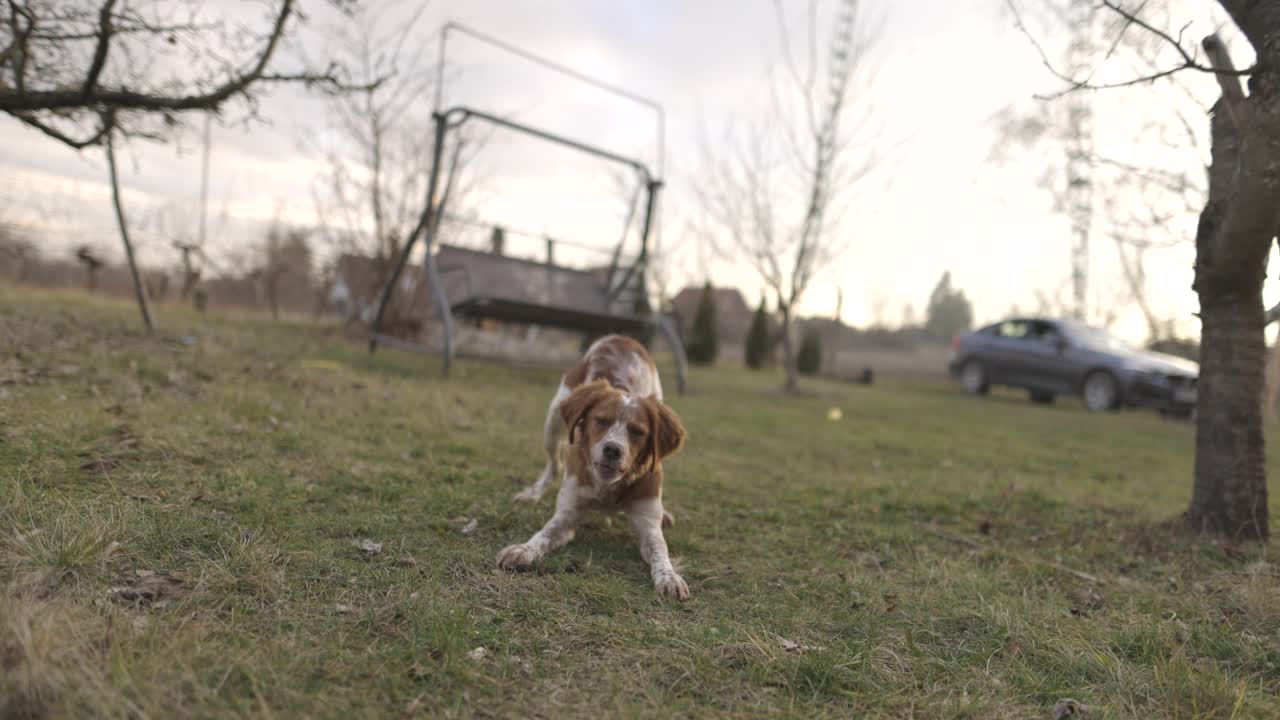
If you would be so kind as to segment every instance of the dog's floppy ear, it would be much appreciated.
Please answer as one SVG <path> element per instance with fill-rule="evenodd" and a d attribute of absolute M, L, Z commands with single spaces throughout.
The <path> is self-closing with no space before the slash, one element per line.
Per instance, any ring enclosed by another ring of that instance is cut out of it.
<path fill-rule="evenodd" d="M 663 402 L 654 398 L 647 398 L 646 402 L 650 407 L 654 420 L 651 431 L 650 448 L 654 462 L 669 456 L 681 449 L 686 439 L 686 431 L 678 415 L 667 405 Z"/>
<path fill-rule="evenodd" d="M 569 429 L 569 443 L 574 444 L 577 427 L 585 416 L 610 388 L 609 382 L 602 380 L 595 381 L 578 386 L 570 395 L 560 402 L 557 410 Z"/>

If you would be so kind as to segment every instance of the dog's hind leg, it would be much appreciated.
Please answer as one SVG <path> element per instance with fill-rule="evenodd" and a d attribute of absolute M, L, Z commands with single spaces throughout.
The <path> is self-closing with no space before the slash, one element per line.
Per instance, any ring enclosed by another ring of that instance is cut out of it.
<path fill-rule="evenodd" d="M 549 407 L 544 426 L 544 447 L 547 457 L 547 461 L 542 473 L 535 482 L 515 495 L 513 500 L 519 502 L 536 503 L 543 497 L 552 482 L 562 474 L 562 450 L 567 439 L 568 429 L 558 411 L 559 403 L 570 394 L 568 388 L 561 384 Z"/>

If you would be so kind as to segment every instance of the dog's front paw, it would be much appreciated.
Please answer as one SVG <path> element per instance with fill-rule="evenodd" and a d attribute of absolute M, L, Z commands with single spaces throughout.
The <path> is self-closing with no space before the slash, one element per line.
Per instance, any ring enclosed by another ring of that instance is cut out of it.
<path fill-rule="evenodd" d="M 669 572 L 657 576 L 654 580 L 655 590 L 660 596 L 674 598 L 682 601 L 688 599 L 690 594 L 687 585 L 680 575 L 673 572 Z"/>
<path fill-rule="evenodd" d="M 539 553 L 527 544 L 515 544 L 505 548 L 497 554 L 496 560 L 497 566 L 501 569 L 510 571 L 529 568 L 540 559 Z"/>
<path fill-rule="evenodd" d="M 538 502 L 541 498 L 541 494 L 532 486 L 524 489 L 513 496 L 512 502 L 533 504 Z"/>

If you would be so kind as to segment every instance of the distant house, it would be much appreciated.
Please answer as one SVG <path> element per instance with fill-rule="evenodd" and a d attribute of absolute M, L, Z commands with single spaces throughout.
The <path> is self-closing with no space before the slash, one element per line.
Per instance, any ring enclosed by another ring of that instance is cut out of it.
<path fill-rule="evenodd" d="M 717 309 L 717 326 L 721 341 L 737 344 L 744 342 L 751 324 L 753 312 L 747 304 L 738 289 L 728 287 L 712 288 L 712 297 Z M 672 301 L 673 314 L 676 316 L 682 335 L 688 337 L 704 290 L 703 286 L 689 286 L 680 291 Z"/>
<path fill-rule="evenodd" d="M 344 253 L 336 262 L 326 298 L 330 308 L 346 320 L 371 324 L 376 316 L 385 277 L 389 270 L 389 263 L 364 256 Z M 424 271 L 420 266 L 406 265 L 399 278 L 398 288 L 391 312 L 393 326 L 405 323 L 411 326 L 407 330 L 416 330 L 428 304 L 428 290 Z M 409 323 L 410 318 L 420 319 Z"/>

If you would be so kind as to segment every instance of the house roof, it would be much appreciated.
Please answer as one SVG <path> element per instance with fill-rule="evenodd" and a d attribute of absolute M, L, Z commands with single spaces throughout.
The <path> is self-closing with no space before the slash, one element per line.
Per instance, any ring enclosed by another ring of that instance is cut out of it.
<path fill-rule="evenodd" d="M 750 312 L 750 308 L 746 303 L 741 293 L 737 288 L 727 287 L 712 288 L 712 294 L 713 301 L 720 313 Z M 680 291 L 672 301 L 678 310 L 693 310 L 701 300 L 704 288 L 700 286 L 688 286 Z"/>

